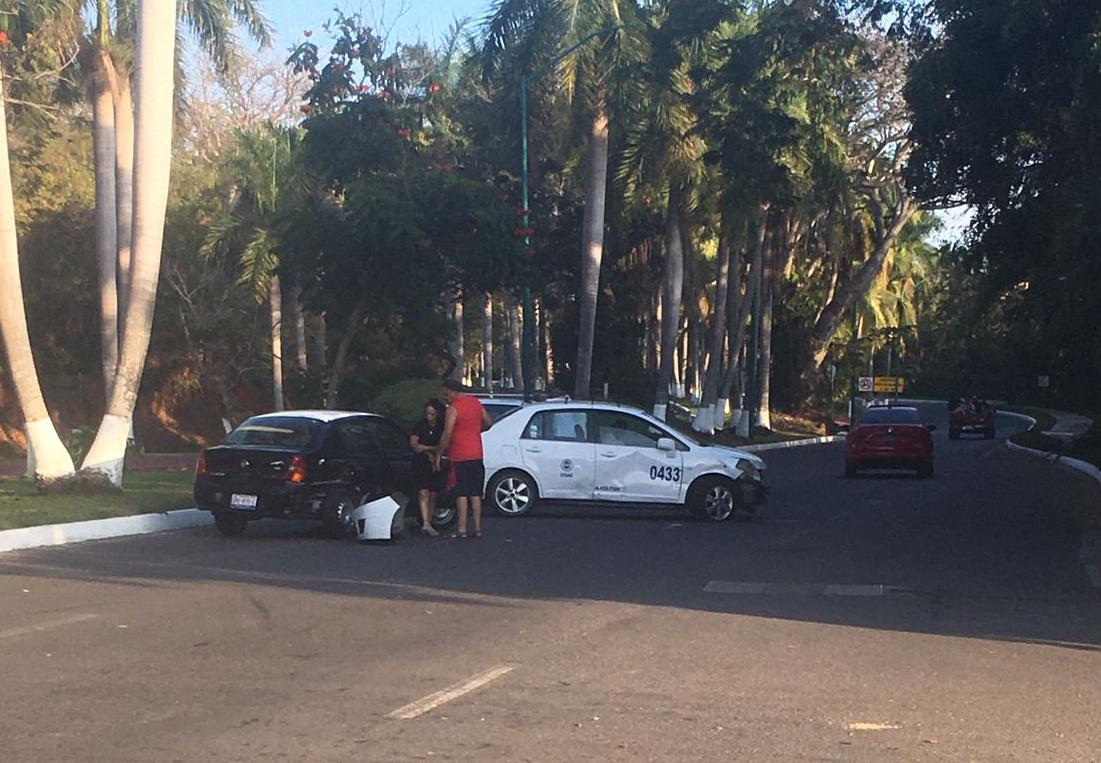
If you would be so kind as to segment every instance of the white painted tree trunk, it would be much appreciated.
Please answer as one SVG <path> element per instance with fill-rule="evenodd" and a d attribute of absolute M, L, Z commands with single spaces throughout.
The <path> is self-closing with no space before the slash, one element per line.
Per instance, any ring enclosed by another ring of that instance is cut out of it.
<path fill-rule="evenodd" d="M 281 411 L 285 409 L 282 337 L 282 298 L 280 280 L 278 275 L 273 275 L 270 280 L 269 289 L 269 297 L 271 341 L 273 407 L 273 411 Z"/>
<path fill-rule="evenodd" d="M 129 294 L 119 361 L 110 404 L 82 468 L 103 473 L 113 484 L 121 486 L 124 457 L 150 340 L 160 268 L 167 200 L 171 173 L 176 19 L 176 0 L 141 0 L 137 6 L 136 102 L 134 173 L 133 258 L 130 273 Z"/>
<path fill-rule="evenodd" d="M 49 416 L 40 388 L 28 333 L 20 278 L 14 205 L 8 150 L 4 73 L 0 69 L 0 337 L 8 362 L 13 385 L 23 418 L 28 449 L 27 474 L 38 479 L 50 481 L 73 474 L 73 462 L 61 441 Z"/>
<path fill-rule="evenodd" d="M 593 354 L 600 275 L 603 252 L 609 145 L 609 122 L 607 97 L 605 93 L 598 101 L 589 136 L 587 177 L 583 231 L 578 338 L 578 352 L 576 368 L 575 395 L 577 399 L 586 400 L 590 398 Z"/>
<path fill-rule="evenodd" d="M 482 331 L 483 345 L 482 350 L 483 384 L 488 391 L 492 392 L 493 386 L 494 365 L 493 360 L 493 299 L 490 293 L 484 294 L 483 308 Z"/>
<path fill-rule="evenodd" d="M 112 82 L 114 68 L 107 50 L 97 48 L 90 52 L 91 64 L 91 93 L 93 120 L 93 157 L 95 180 L 95 246 L 97 265 L 100 317 L 101 368 L 104 382 L 105 404 L 109 403 L 118 361 L 119 339 L 119 304 L 117 282 L 118 232 L 116 200 L 116 146 L 115 111 Z"/>

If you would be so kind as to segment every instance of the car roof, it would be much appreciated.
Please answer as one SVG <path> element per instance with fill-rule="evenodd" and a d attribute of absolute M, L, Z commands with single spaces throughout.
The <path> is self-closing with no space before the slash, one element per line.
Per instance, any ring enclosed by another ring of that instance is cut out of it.
<path fill-rule="evenodd" d="M 274 412 L 259 415 L 251 418 L 261 419 L 268 418 L 293 418 L 312 419 L 327 423 L 347 418 L 367 416 L 378 418 L 384 418 L 377 414 L 364 412 L 321 410 L 294 410 L 290 411 Z"/>

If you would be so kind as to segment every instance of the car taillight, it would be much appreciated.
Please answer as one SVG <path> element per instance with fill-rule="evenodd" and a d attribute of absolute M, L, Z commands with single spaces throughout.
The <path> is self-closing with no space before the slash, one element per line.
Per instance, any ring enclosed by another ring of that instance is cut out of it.
<path fill-rule="evenodd" d="M 291 458 L 289 467 L 285 476 L 285 480 L 293 484 L 301 484 L 306 480 L 307 474 L 307 465 L 305 460 L 299 456 L 295 456 Z"/>
<path fill-rule="evenodd" d="M 207 472 L 207 468 L 205 458 L 205 450 L 200 452 L 196 465 L 195 474 L 196 477 L 206 476 Z"/>

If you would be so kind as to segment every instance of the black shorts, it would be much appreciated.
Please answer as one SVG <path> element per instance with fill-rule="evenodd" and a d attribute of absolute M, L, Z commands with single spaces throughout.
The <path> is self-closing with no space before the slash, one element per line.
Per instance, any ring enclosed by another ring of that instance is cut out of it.
<path fill-rule="evenodd" d="M 482 497 L 484 492 L 485 473 L 484 464 L 480 459 L 476 461 L 463 461 L 454 463 L 456 482 L 453 493 L 456 498 Z"/>

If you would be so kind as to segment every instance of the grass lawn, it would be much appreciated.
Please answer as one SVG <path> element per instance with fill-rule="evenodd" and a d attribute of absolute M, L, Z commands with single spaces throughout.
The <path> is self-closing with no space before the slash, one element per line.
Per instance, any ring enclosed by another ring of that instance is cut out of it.
<path fill-rule="evenodd" d="M 117 495 L 83 496 L 71 495 L 41 495 L 36 492 L 32 483 L 24 479 L 0 480 L 0 530 L 40 525 L 150 513 L 156 513 L 194 506 L 191 494 L 193 479 L 192 470 L 164 470 L 127 473 L 124 480 L 124 493 Z"/>
<path fill-rule="evenodd" d="M 759 430 L 752 440 L 737 437 L 731 432 L 726 430 L 709 437 L 691 429 L 691 421 L 671 416 L 667 423 L 674 428 L 698 440 L 720 445 L 734 446 L 763 444 L 804 439 L 822 436 L 826 433 L 821 425 L 808 419 L 781 413 L 773 412 L 771 415 L 773 430 Z"/>

